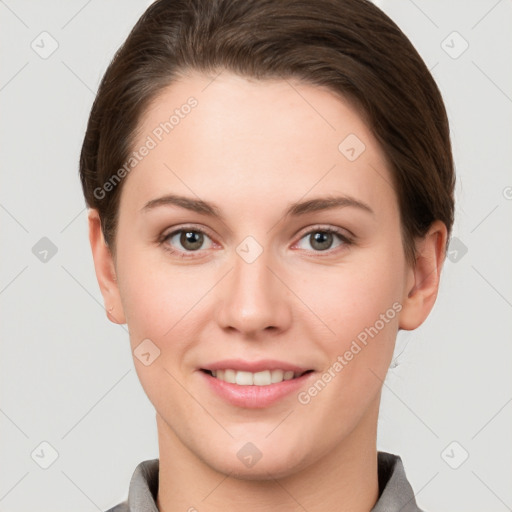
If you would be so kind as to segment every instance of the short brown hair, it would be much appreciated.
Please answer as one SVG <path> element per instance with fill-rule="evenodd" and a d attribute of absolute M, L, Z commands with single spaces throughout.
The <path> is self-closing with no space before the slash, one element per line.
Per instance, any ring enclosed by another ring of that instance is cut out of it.
<path fill-rule="evenodd" d="M 157 0 L 145 11 L 115 55 L 103 77 L 91 111 L 80 157 L 80 176 L 87 206 L 98 209 L 105 240 L 114 253 L 120 196 L 124 180 L 101 198 L 95 191 L 102 188 L 126 161 L 131 151 L 140 118 L 151 101 L 183 72 L 194 70 L 209 73 L 224 69 L 255 79 L 295 78 L 309 84 L 326 87 L 357 107 L 383 149 L 392 170 L 393 184 L 398 198 L 405 255 L 410 263 L 416 258 L 414 239 L 425 235 L 432 222 L 439 219 L 447 226 L 449 240 L 454 218 L 454 196 L 455 176 L 447 115 L 439 89 L 424 62 L 407 37 L 388 16 L 368 0 Z"/>

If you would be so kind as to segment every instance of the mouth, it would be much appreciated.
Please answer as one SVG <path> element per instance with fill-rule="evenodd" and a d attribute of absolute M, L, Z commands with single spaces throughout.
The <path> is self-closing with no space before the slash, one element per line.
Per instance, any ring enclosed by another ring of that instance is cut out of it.
<path fill-rule="evenodd" d="M 253 372 L 237 370 L 228 368 L 212 370 L 201 368 L 200 370 L 205 373 L 216 379 L 224 382 L 241 386 L 268 386 L 286 381 L 297 379 L 305 375 L 313 372 L 314 370 L 308 370 L 297 372 L 290 370 L 276 369 Z"/>
<path fill-rule="evenodd" d="M 238 408 L 253 409 L 261 409 L 269 407 L 275 403 L 297 393 L 311 382 L 316 372 L 311 369 L 306 370 L 289 364 L 287 369 L 281 368 L 276 364 L 265 370 L 263 363 L 253 364 L 245 364 L 245 367 L 251 366 L 257 371 L 237 370 L 227 367 L 230 364 L 220 363 L 215 364 L 216 368 L 199 368 L 198 374 L 202 376 L 207 388 L 217 396 Z M 239 361 L 236 365 L 244 367 L 244 364 Z"/>

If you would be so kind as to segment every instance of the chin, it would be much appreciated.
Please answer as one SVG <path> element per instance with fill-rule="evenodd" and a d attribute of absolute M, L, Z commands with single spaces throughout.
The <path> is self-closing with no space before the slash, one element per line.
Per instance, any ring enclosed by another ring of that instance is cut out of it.
<path fill-rule="evenodd" d="M 278 452 L 267 448 L 258 454 L 254 448 L 244 445 L 246 448 L 239 449 L 235 452 L 234 456 L 227 459 L 224 457 L 219 461 L 213 461 L 209 464 L 214 470 L 240 480 L 263 481 L 282 478 L 293 475 L 302 469 L 307 465 L 304 456 L 298 456 L 298 454 L 293 452 L 296 448 L 290 447 L 290 453 Z M 252 449 L 254 458 L 251 462 L 250 457 Z M 246 457 L 248 458 L 247 462 L 243 462 Z"/>

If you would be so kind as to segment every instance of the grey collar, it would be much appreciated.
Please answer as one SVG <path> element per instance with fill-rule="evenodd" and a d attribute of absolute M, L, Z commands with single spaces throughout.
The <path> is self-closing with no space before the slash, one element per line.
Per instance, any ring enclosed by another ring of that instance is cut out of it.
<path fill-rule="evenodd" d="M 401 458 L 397 455 L 379 451 L 378 458 L 379 499 L 370 512 L 423 512 L 418 506 L 411 486 L 407 479 Z M 156 503 L 158 489 L 159 458 L 140 462 L 134 472 L 130 482 L 128 499 L 106 512 L 159 512 Z"/>

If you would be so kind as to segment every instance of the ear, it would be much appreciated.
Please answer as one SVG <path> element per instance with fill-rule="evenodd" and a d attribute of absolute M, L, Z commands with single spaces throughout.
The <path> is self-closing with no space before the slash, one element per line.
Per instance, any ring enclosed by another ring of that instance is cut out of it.
<path fill-rule="evenodd" d="M 416 243 L 417 255 L 417 262 L 407 270 L 406 286 L 404 290 L 402 302 L 402 308 L 399 319 L 399 329 L 412 330 L 420 326 L 428 316 L 433 307 L 438 293 L 441 270 L 445 259 L 447 232 L 446 224 L 437 219 L 430 227 L 426 235 Z"/>
<path fill-rule="evenodd" d="M 121 301 L 114 263 L 110 249 L 105 241 L 101 227 L 99 215 L 97 209 L 89 209 L 88 216 L 89 237 L 94 263 L 96 276 L 104 301 L 107 316 L 111 322 L 123 325 L 126 321 Z"/>

